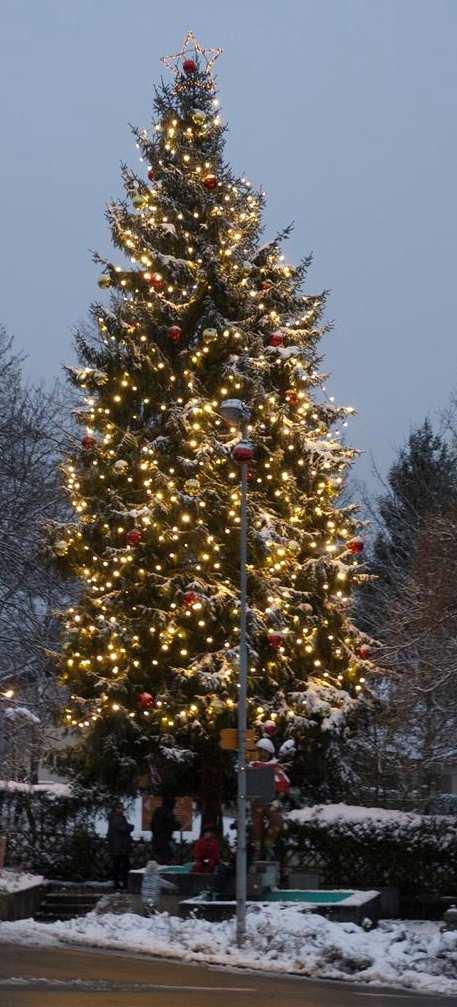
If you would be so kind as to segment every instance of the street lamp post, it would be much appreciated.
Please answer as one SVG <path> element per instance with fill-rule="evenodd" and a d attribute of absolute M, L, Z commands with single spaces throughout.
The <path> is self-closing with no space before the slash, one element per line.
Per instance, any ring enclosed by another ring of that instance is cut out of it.
<path fill-rule="evenodd" d="M 239 667 L 238 724 L 238 777 L 236 893 L 237 906 L 236 921 L 236 934 L 238 947 L 242 944 L 245 936 L 246 928 L 247 866 L 247 848 L 246 825 L 247 811 L 246 742 L 247 720 L 247 675 L 248 671 L 247 628 L 247 500 L 248 463 L 244 460 L 241 464 L 241 482 L 240 573 L 240 634 Z"/>
<path fill-rule="evenodd" d="M 237 426 L 240 430 L 242 438 L 233 449 L 233 458 L 240 466 L 241 473 L 240 488 L 240 631 L 239 654 L 238 711 L 238 782 L 237 805 L 237 849 L 236 872 L 236 935 L 238 947 L 242 945 L 246 931 L 247 865 L 247 775 L 246 758 L 247 702 L 248 653 L 247 644 L 247 549 L 248 527 L 247 492 L 248 480 L 248 466 L 254 455 L 254 445 L 243 436 L 250 417 L 249 407 L 238 399 L 222 401 L 220 408 L 221 413 L 226 421 Z"/>

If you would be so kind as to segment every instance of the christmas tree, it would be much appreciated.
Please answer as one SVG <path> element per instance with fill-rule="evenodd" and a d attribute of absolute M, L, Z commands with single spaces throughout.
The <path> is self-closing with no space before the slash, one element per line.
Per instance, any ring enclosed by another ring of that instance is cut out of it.
<path fill-rule="evenodd" d="M 239 636 L 240 467 L 236 459 L 240 439 L 248 438 L 255 454 L 249 469 L 248 600 L 249 724 L 259 732 L 296 740 L 298 753 L 306 751 L 309 738 L 338 733 L 357 700 L 369 662 L 366 646 L 349 620 L 350 588 L 363 576 L 358 565 L 362 548 L 353 507 L 339 505 L 345 472 L 356 452 L 344 445 L 343 428 L 351 409 L 337 407 L 327 395 L 318 351 L 325 297 L 301 291 L 310 259 L 293 268 L 284 261 L 280 245 L 287 231 L 265 245 L 259 244 L 264 196 L 224 163 L 224 127 L 218 111 L 212 68 L 219 51 L 203 49 L 190 33 L 178 55 L 164 59 L 174 78 L 156 91 L 153 130 L 134 130 L 142 164 L 140 176 L 123 166 L 126 200 L 108 205 L 107 214 L 114 244 L 124 256 L 118 265 L 95 257 L 102 268 L 98 286 L 111 289 L 111 303 L 92 306 L 93 331 L 76 336 L 80 367 L 69 369 L 72 381 L 85 392 L 77 418 L 85 430 L 65 471 L 76 521 L 55 531 L 54 548 L 62 565 L 82 582 L 80 602 L 65 612 L 63 650 L 58 658 L 69 693 L 64 722 L 79 735 L 72 752 L 73 767 L 87 780 L 97 779 L 119 790 L 129 790 L 148 765 L 169 773 L 170 786 L 216 804 L 233 789 L 233 755 L 220 750 L 220 730 L 236 725 Z"/>

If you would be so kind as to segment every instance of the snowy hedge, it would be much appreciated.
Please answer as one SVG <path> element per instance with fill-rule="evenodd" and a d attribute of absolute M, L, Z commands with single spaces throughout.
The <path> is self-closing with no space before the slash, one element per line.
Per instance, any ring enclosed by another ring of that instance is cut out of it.
<path fill-rule="evenodd" d="M 454 894 L 457 890 L 457 819 L 449 816 L 424 816 L 376 808 L 368 808 L 337 804 L 315 806 L 292 812 L 287 816 L 288 860 L 304 865 L 312 863 L 319 866 L 323 885 L 356 886 L 366 887 L 397 886 L 403 894 Z"/>
<path fill-rule="evenodd" d="M 97 790 L 72 789 L 66 784 L 47 784 L 32 786 L 20 783 L 4 783 L 0 782 L 0 832 L 7 834 L 6 865 L 42 874 L 49 878 L 78 881 L 87 880 L 106 880 L 111 874 L 111 861 L 106 840 L 97 833 L 97 817 L 105 815 L 112 802 L 112 797 Z M 135 866 L 143 866 L 147 858 L 148 851 L 146 843 L 139 842 L 134 845 L 132 860 Z"/>

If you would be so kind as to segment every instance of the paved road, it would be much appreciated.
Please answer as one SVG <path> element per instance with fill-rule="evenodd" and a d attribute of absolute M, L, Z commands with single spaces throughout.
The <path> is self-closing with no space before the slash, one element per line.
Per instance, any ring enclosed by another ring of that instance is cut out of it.
<path fill-rule="evenodd" d="M 0 945 L 0 1007 L 235 1007 L 325 1007 L 409 1007 L 441 1007 L 454 1001 L 445 997 L 404 993 L 399 991 L 301 979 L 271 977 L 240 971 L 236 972 L 153 959 L 143 956 L 88 950 Z"/>

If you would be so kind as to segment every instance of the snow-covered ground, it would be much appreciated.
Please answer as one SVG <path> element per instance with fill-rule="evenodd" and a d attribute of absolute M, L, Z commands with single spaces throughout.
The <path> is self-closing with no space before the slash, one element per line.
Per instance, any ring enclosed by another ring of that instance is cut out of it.
<path fill-rule="evenodd" d="M 9 869 L 3 869 L 0 873 L 0 894 L 18 892 L 39 884 L 44 881 L 43 876 L 17 872 Z"/>
<path fill-rule="evenodd" d="M 370 984 L 386 984 L 412 990 L 457 995 L 457 932 L 441 934 L 438 923 L 385 921 L 375 930 L 367 932 L 355 924 L 333 923 L 320 916 L 300 911 L 296 906 L 259 904 L 248 916 L 248 937 L 241 951 L 235 946 L 233 922 L 215 923 L 192 919 L 184 920 L 164 914 L 145 919 L 131 914 L 98 916 L 93 913 L 79 919 L 47 925 L 28 920 L 0 923 L 0 941 L 32 945 L 66 943 L 141 952 L 193 962 L 216 964 L 279 973 L 288 972 L 310 977 L 345 980 Z"/>

